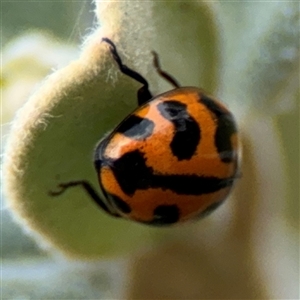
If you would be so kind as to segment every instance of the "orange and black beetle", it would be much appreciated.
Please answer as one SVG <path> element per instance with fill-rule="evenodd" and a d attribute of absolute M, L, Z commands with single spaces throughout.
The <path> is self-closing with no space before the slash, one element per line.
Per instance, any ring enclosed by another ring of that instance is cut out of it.
<path fill-rule="evenodd" d="M 239 149 L 236 124 L 233 116 L 223 104 L 209 96 L 201 89 L 194 87 L 181 87 L 173 77 L 161 70 L 157 54 L 154 51 L 154 65 L 159 74 L 176 88 L 152 98 L 147 81 L 139 74 L 123 64 L 113 42 L 106 37 L 101 40 L 108 44 L 111 53 L 121 72 L 143 84 L 138 91 L 138 108 L 128 116 L 106 137 L 100 141 L 95 150 L 94 157 L 94 162 L 101 189 L 106 199 L 101 199 L 91 185 L 85 180 L 74 181 L 59 184 L 60 190 L 56 192 L 49 192 L 53 196 L 61 195 L 68 187 L 81 186 L 98 205 L 109 214 L 147 224 L 161 226 L 198 218 L 206 215 L 220 205 L 228 195 L 238 175 L 238 169 Z"/>

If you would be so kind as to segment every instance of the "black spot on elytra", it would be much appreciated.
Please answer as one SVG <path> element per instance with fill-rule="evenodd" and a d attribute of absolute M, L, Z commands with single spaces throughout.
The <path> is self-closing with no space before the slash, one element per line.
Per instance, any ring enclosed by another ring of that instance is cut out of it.
<path fill-rule="evenodd" d="M 170 190 L 178 194 L 189 195 L 198 195 L 211 193 L 232 185 L 235 178 L 233 177 L 222 179 L 215 177 L 206 177 L 194 175 L 170 175 L 155 173 L 152 168 L 146 165 L 146 161 L 143 155 L 144 154 L 137 150 L 127 153 L 115 160 L 108 159 L 103 163 L 111 169 L 123 192 L 131 197 L 134 194 L 136 190 L 143 190 L 151 188 L 160 188 L 164 190 Z"/>
<path fill-rule="evenodd" d="M 216 133 L 215 138 L 216 147 L 217 147 L 220 157 L 223 162 L 232 162 L 235 156 L 232 146 L 231 139 L 232 134 L 236 132 L 236 127 L 233 119 L 231 115 L 224 115 L 223 117 L 219 119 Z"/>
<path fill-rule="evenodd" d="M 237 130 L 235 122 L 233 116 L 229 113 L 223 110 L 214 100 L 203 94 L 200 94 L 200 101 L 214 114 L 216 118 L 217 126 L 215 137 L 215 144 L 220 157 L 223 162 L 232 162 L 235 156 L 232 145 L 231 140 L 231 136 L 238 131 Z"/>
<path fill-rule="evenodd" d="M 127 137 L 137 140 L 141 140 L 145 139 L 151 135 L 153 131 L 154 127 L 154 122 L 146 118 L 142 118 L 138 116 L 134 115 L 131 115 L 126 119 L 117 127 L 116 131 L 120 133 L 121 133 Z"/>
<path fill-rule="evenodd" d="M 118 159 L 114 160 L 108 160 L 107 162 L 124 193 L 128 195 L 133 195 L 137 189 L 146 189 L 150 187 L 149 182 L 151 182 L 151 170 L 146 166 L 144 157 L 143 157 L 142 153 L 137 150 L 130 152 L 126 153 Z"/>
<path fill-rule="evenodd" d="M 180 216 L 180 212 L 178 207 L 175 205 L 161 205 L 157 207 L 156 207 L 153 213 L 153 218 L 154 219 L 149 222 L 145 222 L 150 225 L 155 225 L 159 226 L 172 224 L 178 222 Z"/>
<path fill-rule="evenodd" d="M 172 122 L 175 128 L 175 132 L 174 136 L 170 145 L 172 152 L 179 160 L 190 159 L 194 155 L 200 140 L 200 129 L 196 121 L 188 114 L 186 105 L 178 101 L 174 100 L 168 100 L 170 101 L 165 101 L 158 104 L 157 108 L 162 116 L 168 120 Z"/>

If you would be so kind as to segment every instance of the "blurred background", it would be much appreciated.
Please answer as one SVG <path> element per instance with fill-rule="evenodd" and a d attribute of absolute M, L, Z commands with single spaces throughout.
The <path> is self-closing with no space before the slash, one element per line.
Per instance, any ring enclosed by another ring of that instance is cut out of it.
<path fill-rule="evenodd" d="M 1 150 L 5 145 L 5 140 L 15 113 L 36 89 L 48 74 L 66 65 L 80 55 L 80 44 L 96 25 L 95 6 L 91 1 L 55 1 L 23 2 L 7 1 L 1 3 L 2 17 L 1 33 L 2 43 L 1 51 L 2 61 L 1 80 L 2 106 L 2 127 Z M 5 199 L 1 196 L 1 250 L 2 262 L 1 287 L 3 299 L 123 299 L 125 287 L 128 283 L 128 276 L 125 271 L 129 262 L 121 258 L 100 261 L 96 263 L 84 262 L 67 262 L 61 257 L 55 257 L 42 250 L 33 240 L 26 235 L 26 230 L 15 223 L 11 214 L 5 207 Z M 252 299 L 272 298 L 270 290 L 274 289 L 275 282 L 280 291 L 278 299 L 296 299 L 299 286 L 299 150 L 299 87 L 292 91 L 291 101 L 279 106 L 275 113 L 264 111 L 258 113 L 259 117 L 265 113 L 272 121 L 276 128 L 275 132 L 281 159 L 284 165 L 284 170 L 274 170 L 283 173 L 285 196 L 279 218 L 284 220 L 286 228 L 282 231 L 284 235 L 290 237 L 290 248 L 283 245 L 282 264 L 270 266 L 270 274 L 263 271 L 258 276 L 261 285 L 258 292 L 249 293 Z M 129 290 L 130 297 L 137 299 L 146 299 L 145 290 L 151 299 L 156 298 L 155 289 L 160 293 L 164 288 L 153 284 L 152 290 L 147 285 L 152 275 L 163 270 L 151 269 L 153 261 L 165 262 L 166 273 L 171 272 L 170 265 L 175 264 L 180 269 L 181 263 L 183 270 L 191 270 L 191 274 L 198 274 L 194 269 L 193 263 L 187 259 L 196 251 L 195 257 L 201 254 L 197 249 L 203 245 L 194 238 L 195 248 L 186 250 L 176 236 L 174 242 L 180 251 L 174 254 L 169 245 L 160 252 L 153 251 L 140 259 L 142 263 L 133 269 Z M 254 159 L 256 153 L 249 150 L 253 146 L 253 137 L 247 136 L 245 142 L 250 147 L 244 152 Z M 195 286 L 188 276 L 189 285 L 181 278 L 174 279 L 174 284 L 182 284 L 191 290 Z M 220 8 L 224 12 L 238 9 L 223 3 Z M 249 182 L 240 187 L 237 196 L 241 196 L 249 186 Z M 169 299 L 175 299 L 175 292 L 163 295 Z M 286 284 L 287 277 L 291 279 L 287 289 L 278 287 Z M 233 299 L 232 293 L 224 293 L 224 299 Z M 265 252 L 261 257 L 255 260 L 257 264 L 265 258 Z M 297 71 L 290 74 L 299 78 L 299 66 Z M 169 288 L 167 280 L 163 276 L 162 282 L 166 282 L 165 289 Z M 283 282 L 280 282 L 280 272 L 285 274 Z M 236 292 L 236 299 L 241 299 L 238 292 Z M 233 209 L 237 212 L 239 208 L 237 204 Z M 261 140 L 255 144 L 261 147 Z M 170 257 L 175 259 L 168 263 Z M 259 257 L 259 249 L 255 254 Z M 252 213 L 256 213 L 254 207 Z M 223 255 L 222 250 L 218 254 Z M 253 231 L 253 235 L 258 233 Z"/>

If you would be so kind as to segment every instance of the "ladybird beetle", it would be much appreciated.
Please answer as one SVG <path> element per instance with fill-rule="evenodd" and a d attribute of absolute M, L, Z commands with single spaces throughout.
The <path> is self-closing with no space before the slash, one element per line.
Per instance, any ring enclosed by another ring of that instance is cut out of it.
<path fill-rule="evenodd" d="M 160 76 L 173 85 L 174 89 L 154 97 L 150 93 L 147 81 L 141 75 L 124 65 L 113 42 L 106 37 L 101 40 L 106 43 L 120 71 L 144 85 L 137 91 L 138 107 L 129 115 L 107 136 L 100 141 L 96 147 L 94 154 L 94 164 L 104 199 L 100 197 L 90 183 L 84 180 L 74 181 L 59 184 L 60 191 L 50 191 L 51 196 L 57 196 L 63 193 L 68 188 L 78 186 L 82 187 L 93 200 L 105 211 L 113 216 L 132 220 L 146 224 L 159 226 L 168 225 L 205 216 L 218 207 L 228 195 L 238 175 L 239 148 L 236 123 L 233 116 L 225 106 L 207 94 L 201 89 L 194 87 L 181 87 L 173 77 L 161 69 L 157 54 L 153 51 L 154 61 L 154 66 Z"/>

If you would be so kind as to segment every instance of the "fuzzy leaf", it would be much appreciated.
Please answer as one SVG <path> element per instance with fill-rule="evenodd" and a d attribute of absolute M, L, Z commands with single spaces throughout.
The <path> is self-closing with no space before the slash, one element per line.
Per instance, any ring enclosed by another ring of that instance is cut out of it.
<path fill-rule="evenodd" d="M 55 189 L 59 183 L 83 179 L 90 181 L 95 188 L 98 184 L 92 161 L 93 150 L 97 142 L 108 131 L 116 126 L 136 105 L 136 94 L 139 84 L 119 72 L 106 44 L 100 42 L 103 36 L 109 37 L 116 43 L 125 63 L 147 75 L 152 68 L 151 80 L 156 91 L 162 81 L 153 70 L 150 52 L 153 48 L 162 54 L 162 59 L 169 56 L 170 70 L 183 79 L 188 75 L 194 80 L 191 84 L 200 82 L 203 74 L 197 67 L 191 70 L 196 55 L 197 63 L 210 61 L 215 54 L 203 50 L 202 44 L 213 48 L 210 44 L 214 39 L 214 35 L 204 34 L 204 42 L 200 40 L 200 32 L 209 28 L 213 32 L 207 9 L 198 4 L 187 4 L 184 25 L 179 31 L 171 26 L 167 28 L 162 16 L 168 13 L 168 21 L 176 22 L 176 17 L 173 13 L 180 15 L 181 5 L 149 2 L 142 3 L 122 2 L 97 3 L 97 13 L 102 25 L 100 29 L 87 39 L 80 59 L 73 62 L 67 67 L 50 75 L 42 86 L 29 100 L 19 112 L 15 120 L 6 146 L 4 163 L 5 189 L 9 207 L 20 217 L 20 221 L 28 227 L 35 236 L 42 237 L 41 242 L 58 248 L 72 257 L 94 258 L 104 255 L 127 253 L 153 242 L 154 237 L 164 235 L 167 230 L 153 228 L 114 218 L 107 215 L 79 188 L 70 189 L 59 197 L 49 197 L 48 192 Z M 191 41 L 175 51 L 178 45 L 182 44 L 182 38 L 191 33 L 190 25 L 196 26 Z M 209 75 L 211 89 L 213 86 L 215 67 L 205 73 Z M 163 38 L 173 34 L 172 47 L 169 40 L 163 41 L 157 37 L 159 33 Z M 180 49 L 187 49 L 179 63 L 173 62 L 178 60 Z"/>

